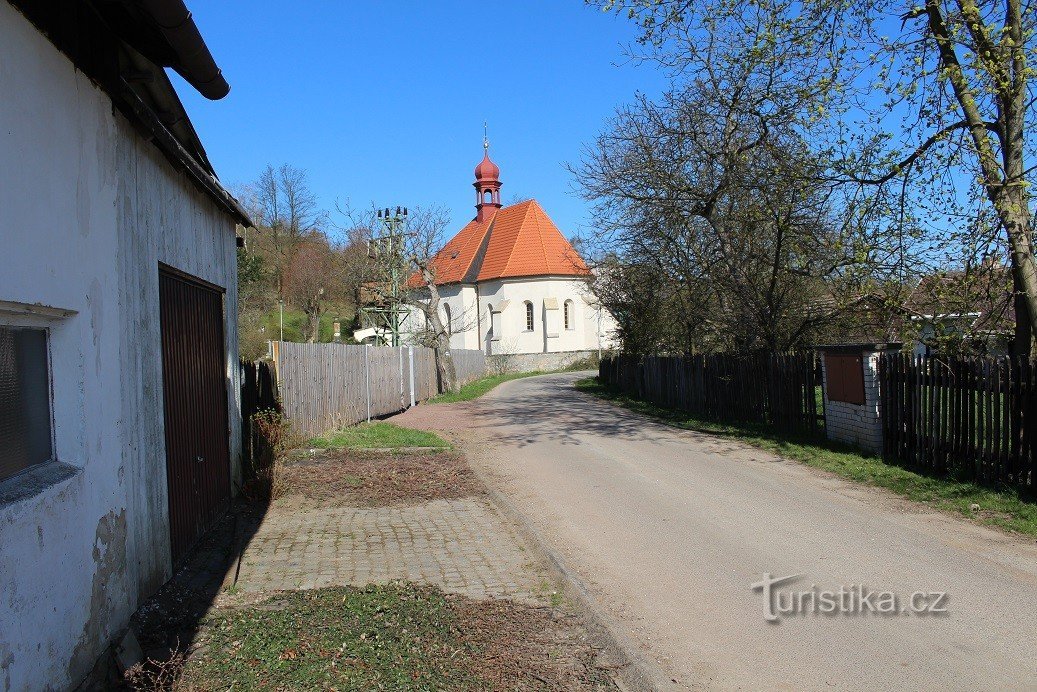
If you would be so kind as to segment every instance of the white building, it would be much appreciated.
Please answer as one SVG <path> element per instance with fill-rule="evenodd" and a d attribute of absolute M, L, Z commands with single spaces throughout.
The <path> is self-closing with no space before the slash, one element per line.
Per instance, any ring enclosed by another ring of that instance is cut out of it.
<path fill-rule="evenodd" d="M 535 200 L 529 200 L 505 208 L 500 202 L 499 168 L 488 158 L 488 150 L 475 170 L 478 214 L 436 254 L 432 264 L 441 300 L 441 316 L 451 335 L 451 348 L 483 350 L 487 355 L 511 356 L 517 368 L 556 368 L 610 346 L 614 323 L 610 314 L 599 306 L 589 289 L 590 269 Z M 413 333 L 424 328 L 424 316 L 415 309 L 404 322 L 402 331 Z M 413 277 L 411 287 L 421 286 L 419 278 Z"/>
<path fill-rule="evenodd" d="M 0 687 L 9 690 L 69 689 L 81 681 L 127 625 L 133 610 L 171 576 L 175 562 L 228 502 L 239 472 L 240 436 L 236 309 L 236 224 L 249 221 L 217 180 L 163 68 L 171 65 L 206 97 L 220 98 L 228 88 L 181 0 L 51 3 L 24 1 L 0 1 L 0 338 Z"/>

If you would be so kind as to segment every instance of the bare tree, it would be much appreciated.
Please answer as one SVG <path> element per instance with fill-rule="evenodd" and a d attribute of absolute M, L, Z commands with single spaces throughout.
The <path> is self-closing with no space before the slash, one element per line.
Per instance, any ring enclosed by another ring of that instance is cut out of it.
<path fill-rule="evenodd" d="M 959 242 L 979 204 L 988 204 L 996 221 L 982 253 L 999 252 L 1012 272 L 1016 306 L 1015 350 L 1029 355 L 1037 332 L 1037 264 L 1034 259 L 1030 195 L 1034 167 L 1027 164 L 1035 144 L 1027 125 L 1036 104 L 1030 81 L 1037 54 L 1037 14 L 1029 0 L 923 0 L 912 5 L 892 0 L 807 1 L 763 0 L 748 5 L 717 0 L 602 0 L 603 9 L 627 14 L 642 27 L 640 56 L 695 79 L 760 56 L 753 73 L 756 81 L 802 79 L 801 92 L 814 95 L 807 103 L 792 101 L 800 126 L 813 126 L 811 142 L 820 159 L 828 159 L 834 178 L 867 185 L 895 224 L 906 220 L 928 230 L 929 238 L 911 237 L 912 230 L 900 229 L 908 238 L 899 247 L 912 249 L 927 241 L 930 250 L 956 263 L 967 244 Z M 785 108 L 783 99 L 766 99 L 762 112 Z M 798 55 L 813 74 L 784 58 Z M 719 40 L 726 50 L 711 50 Z M 749 37 L 731 44 L 729 37 Z"/>
<path fill-rule="evenodd" d="M 687 352 L 701 349 L 756 348 L 783 350 L 803 343 L 846 306 L 843 296 L 860 294 L 861 266 L 875 267 L 884 234 L 869 223 L 869 205 L 822 181 L 796 117 L 796 87 L 776 80 L 757 81 L 762 64 L 719 65 L 706 76 L 688 83 L 679 80 L 658 102 L 641 96 L 633 105 L 621 109 L 576 170 L 586 198 L 594 202 L 597 244 L 610 251 L 613 264 L 597 281 L 599 298 L 619 317 L 623 342 L 639 350 L 657 348 Z M 769 109 L 765 106 L 779 95 L 774 91 L 787 91 L 783 109 Z M 856 283 L 858 291 L 831 290 Z M 809 102 L 811 95 L 798 95 L 803 105 Z"/>
<path fill-rule="evenodd" d="M 442 300 L 436 280 L 436 256 L 444 243 L 444 234 L 449 224 L 449 215 L 442 206 L 407 209 L 405 230 L 395 241 L 399 244 L 389 252 L 372 252 L 375 264 L 380 266 L 369 267 L 370 273 L 364 286 L 376 302 L 388 299 L 393 288 L 386 277 L 395 274 L 403 284 L 404 292 L 401 296 L 405 303 L 423 316 L 427 328 L 416 330 L 421 335 L 420 341 L 435 349 L 439 377 L 446 391 L 456 391 L 459 387 L 454 360 L 450 350 L 451 329 L 443 319 Z M 339 212 L 347 219 L 349 232 L 357 237 L 376 238 L 385 232 L 376 209 L 357 213 L 345 205 L 338 205 Z M 396 263 L 395 267 L 385 267 L 386 263 Z"/>
<path fill-rule="evenodd" d="M 307 342 L 312 343 L 318 340 L 320 321 L 328 302 L 338 297 L 342 286 L 339 274 L 340 258 L 324 234 L 318 231 L 310 231 L 298 239 L 285 270 L 284 285 L 286 297 L 303 311 L 307 318 Z"/>

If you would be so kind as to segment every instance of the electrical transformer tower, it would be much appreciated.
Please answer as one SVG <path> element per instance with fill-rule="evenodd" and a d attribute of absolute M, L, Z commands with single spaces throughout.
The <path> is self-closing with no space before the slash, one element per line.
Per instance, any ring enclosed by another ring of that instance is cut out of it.
<path fill-rule="evenodd" d="M 389 346 L 401 346 L 401 324 L 408 312 L 404 303 L 407 280 L 410 274 L 406 253 L 406 225 L 408 213 L 407 208 L 396 207 L 395 212 L 388 208 L 376 212 L 383 227 L 382 233 L 371 238 L 368 248 L 369 257 L 373 259 L 376 272 L 374 291 L 374 301 L 360 310 L 366 325 L 383 331 L 388 336 Z"/>

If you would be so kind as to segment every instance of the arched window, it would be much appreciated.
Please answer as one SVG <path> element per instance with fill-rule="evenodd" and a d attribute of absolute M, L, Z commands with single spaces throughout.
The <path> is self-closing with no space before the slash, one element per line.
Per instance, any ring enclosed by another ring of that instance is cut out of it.
<path fill-rule="evenodd" d="M 484 203 L 492 203 L 492 191 L 490 190 L 486 190 L 483 195 Z"/>
<path fill-rule="evenodd" d="M 451 309 L 449 304 L 444 304 L 444 310 L 445 318 L 444 325 L 446 332 L 448 335 L 452 334 L 452 320 Z"/>
<path fill-rule="evenodd" d="M 564 327 L 566 330 L 570 330 L 574 329 L 573 300 L 565 300 L 563 308 L 563 313 Z"/>
<path fill-rule="evenodd" d="M 525 308 L 525 313 L 526 331 L 534 331 L 534 308 L 532 303 L 528 301 L 524 302 Z"/>

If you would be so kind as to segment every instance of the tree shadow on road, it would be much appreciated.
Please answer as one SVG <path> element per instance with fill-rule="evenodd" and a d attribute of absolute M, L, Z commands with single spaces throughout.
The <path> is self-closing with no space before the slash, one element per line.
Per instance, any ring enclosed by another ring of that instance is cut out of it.
<path fill-rule="evenodd" d="M 722 454 L 745 449 L 744 445 L 704 433 L 683 430 L 629 411 L 617 405 L 578 390 L 573 386 L 577 378 L 571 374 L 539 377 L 518 381 L 504 395 L 477 400 L 467 410 L 471 429 L 477 429 L 502 444 L 521 448 L 546 441 L 566 445 L 582 445 L 588 436 L 669 445 L 682 445 L 691 442 L 700 443 L 702 451 Z"/>

